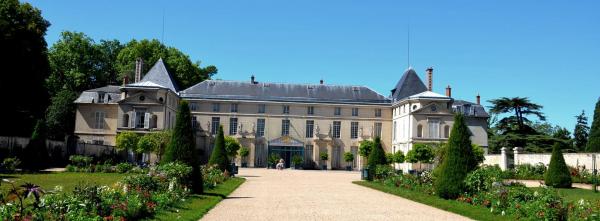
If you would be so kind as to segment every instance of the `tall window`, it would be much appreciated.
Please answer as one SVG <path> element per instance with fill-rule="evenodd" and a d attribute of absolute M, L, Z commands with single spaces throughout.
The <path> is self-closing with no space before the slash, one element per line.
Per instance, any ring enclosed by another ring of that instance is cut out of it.
<path fill-rule="evenodd" d="M 98 101 L 98 103 L 104 103 L 105 98 L 105 94 L 103 93 L 98 93 L 98 98 L 99 96 Z"/>
<path fill-rule="evenodd" d="M 211 134 L 215 135 L 216 134 L 217 134 L 220 124 L 220 118 L 218 117 L 212 117 L 211 126 Z"/>
<path fill-rule="evenodd" d="M 439 119 L 429 119 L 428 123 L 429 131 L 429 138 L 440 138 L 440 123 Z"/>
<path fill-rule="evenodd" d="M 213 112 L 220 112 L 220 104 L 218 103 L 214 103 L 213 102 L 212 107 Z"/>
<path fill-rule="evenodd" d="M 352 116 L 358 116 L 359 113 L 359 109 L 357 108 L 352 108 Z"/>
<path fill-rule="evenodd" d="M 340 138 L 341 122 L 342 121 L 333 121 L 333 138 Z"/>
<path fill-rule="evenodd" d="M 393 137 L 393 141 L 397 140 L 396 139 L 397 127 L 397 123 L 395 120 L 393 123 L 393 135 L 392 133 Z"/>
<path fill-rule="evenodd" d="M 258 107 L 258 113 L 265 113 L 266 107 L 266 105 L 264 104 L 259 104 Z"/>
<path fill-rule="evenodd" d="M 265 119 L 257 119 L 257 126 L 256 137 L 264 137 L 265 129 Z"/>
<path fill-rule="evenodd" d="M 238 112 L 238 104 L 236 103 L 232 103 L 230 107 L 230 112 Z"/>
<path fill-rule="evenodd" d="M 198 103 L 194 102 L 191 102 L 190 105 L 190 110 L 193 111 L 197 111 L 198 109 Z"/>
<path fill-rule="evenodd" d="M 290 121 L 290 120 L 285 119 L 283 120 L 282 121 L 282 130 L 281 135 L 283 136 L 287 136 L 289 135 Z"/>
<path fill-rule="evenodd" d="M 314 106 L 308 106 L 307 109 L 307 114 L 310 115 L 314 115 Z"/>
<path fill-rule="evenodd" d="M 341 108 L 339 107 L 335 107 L 334 110 L 334 115 L 337 116 L 341 115 Z"/>
<path fill-rule="evenodd" d="M 350 130 L 351 135 L 351 139 L 357 139 L 358 137 L 358 122 L 351 122 L 351 132 Z"/>
<path fill-rule="evenodd" d="M 422 138 L 423 136 L 423 127 L 422 125 L 418 125 L 417 128 L 417 136 L 418 138 Z"/>
<path fill-rule="evenodd" d="M 382 131 L 382 123 L 378 122 L 374 124 L 374 132 L 373 130 L 374 137 L 381 137 Z"/>
<path fill-rule="evenodd" d="M 237 134 L 238 118 L 230 118 L 229 133 L 231 135 L 235 135 Z"/>
<path fill-rule="evenodd" d="M 136 109 L 135 112 L 135 128 L 146 128 L 147 123 L 146 122 L 150 120 L 148 119 L 147 118 L 146 113 L 146 109 Z"/>
<path fill-rule="evenodd" d="M 289 114 L 289 109 L 291 108 L 287 105 L 284 105 L 283 108 L 282 113 L 285 114 Z"/>
<path fill-rule="evenodd" d="M 449 125 L 445 125 L 444 128 L 444 138 L 449 138 L 450 128 L 450 126 Z"/>
<path fill-rule="evenodd" d="M 312 120 L 307 120 L 306 123 L 306 138 L 312 138 L 314 133 L 313 134 L 314 130 L 314 121 Z"/>
<path fill-rule="evenodd" d="M 194 131 L 196 131 L 198 126 L 197 123 L 197 118 L 196 116 L 192 116 L 192 127 Z"/>
<path fill-rule="evenodd" d="M 94 128 L 97 129 L 104 129 L 104 124 L 105 112 L 100 111 L 96 111 L 98 112 L 95 112 L 95 121 Z"/>
<path fill-rule="evenodd" d="M 381 109 L 375 109 L 375 117 L 381 117 Z"/>

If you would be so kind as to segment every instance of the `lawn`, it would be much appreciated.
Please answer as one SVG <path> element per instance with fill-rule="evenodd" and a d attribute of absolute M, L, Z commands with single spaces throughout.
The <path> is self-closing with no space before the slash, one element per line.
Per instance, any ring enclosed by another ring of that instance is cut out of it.
<path fill-rule="evenodd" d="M 62 186 L 64 191 L 72 191 L 78 184 L 85 183 L 101 185 L 111 185 L 122 179 L 127 174 L 113 173 L 87 173 L 65 172 L 50 172 L 48 173 L 26 174 L 0 174 L 0 179 L 8 179 L 16 182 L 17 185 L 27 182 L 41 186 L 45 190 L 51 190 L 55 188 L 55 186 Z M 2 183 L 0 190 L 5 191 L 11 186 L 6 183 Z"/>
<path fill-rule="evenodd" d="M 600 192 L 595 193 L 593 190 L 584 189 L 576 188 L 570 188 L 568 189 L 557 189 L 560 196 L 566 201 L 576 202 L 582 199 L 588 200 L 592 202 L 599 202 L 600 200 Z M 540 187 L 536 187 L 532 189 L 542 188 Z"/>
<path fill-rule="evenodd" d="M 199 195 L 193 195 L 187 198 L 186 201 L 179 204 L 173 210 L 158 212 L 154 218 L 147 220 L 171 220 L 194 221 L 198 220 L 204 216 L 208 211 L 225 198 L 246 180 L 242 178 L 231 178 L 224 183 L 211 190 L 207 190 L 205 194 Z"/>
<path fill-rule="evenodd" d="M 370 188 L 395 195 L 417 202 L 421 203 L 447 211 L 477 220 L 515 220 L 515 218 L 511 216 L 500 216 L 491 214 L 489 210 L 485 207 L 475 206 L 453 200 L 447 200 L 434 196 L 415 191 L 413 191 L 406 189 L 386 186 L 380 183 L 363 181 L 354 181 L 353 183 Z"/>

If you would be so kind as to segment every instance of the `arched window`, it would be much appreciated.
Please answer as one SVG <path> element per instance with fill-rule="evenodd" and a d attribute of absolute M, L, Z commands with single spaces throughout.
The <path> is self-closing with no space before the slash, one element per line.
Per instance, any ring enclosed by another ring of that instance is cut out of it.
<path fill-rule="evenodd" d="M 129 127 L 129 114 L 123 114 L 123 115 L 122 127 L 126 127 L 125 128 Z"/>
<path fill-rule="evenodd" d="M 450 127 L 449 125 L 445 125 L 444 128 L 444 138 L 449 138 L 450 131 Z"/>
<path fill-rule="evenodd" d="M 417 136 L 418 138 L 422 138 L 423 136 L 423 126 L 419 124 L 417 127 Z"/>

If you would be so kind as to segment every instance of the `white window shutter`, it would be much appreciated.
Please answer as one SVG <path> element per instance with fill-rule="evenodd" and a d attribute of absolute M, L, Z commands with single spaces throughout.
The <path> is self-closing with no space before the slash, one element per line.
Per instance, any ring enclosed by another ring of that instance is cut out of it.
<path fill-rule="evenodd" d="M 134 111 L 132 111 L 130 117 L 131 115 L 129 128 L 135 128 L 136 124 L 135 126 L 136 120 L 136 112 Z"/>
<path fill-rule="evenodd" d="M 144 128 L 147 129 L 148 129 L 150 125 L 149 126 L 150 122 L 150 118 L 151 114 L 149 113 L 145 113 L 144 120 Z"/>

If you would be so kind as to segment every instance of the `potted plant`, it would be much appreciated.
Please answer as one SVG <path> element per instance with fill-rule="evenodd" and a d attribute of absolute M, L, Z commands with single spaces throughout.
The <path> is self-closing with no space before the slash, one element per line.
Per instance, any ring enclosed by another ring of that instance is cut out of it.
<path fill-rule="evenodd" d="M 267 166 L 273 169 L 275 169 L 276 164 L 277 164 L 280 158 L 278 154 L 273 153 L 269 156 L 268 161 L 269 165 Z"/>
<path fill-rule="evenodd" d="M 299 155 L 294 155 L 291 160 L 291 161 L 293 165 L 291 166 L 295 169 L 299 169 L 303 161 L 303 158 Z"/>
<path fill-rule="evenodd" d="M 351 171 L 352 169 L 352 165 L 351 165 L 354 160 L 354 154 L 353 154 L 350 152 L 345 152 L 344 155 L 344 159 L 347 164 L 346 169 L 347 171 Z"/>
<path fill-rule="evenodd" d="M 243 147 L 239 150 L 239 154 L 242 160 L 242 165 L 240 165 L 244 168 L 247 167 L 247 157 L 248 157 L 250 152 L 248 147 Z"/>
<path fill-rule="evenodd" d="M 320 154 L 320 158 L 322 161 L 327 161 L 328 159 L 328 153 L 326 152 L 321 152 Z M 327 166 L 326 162 L 325 163 L 321 165 L 322 170 L 327 170 Z"/>

